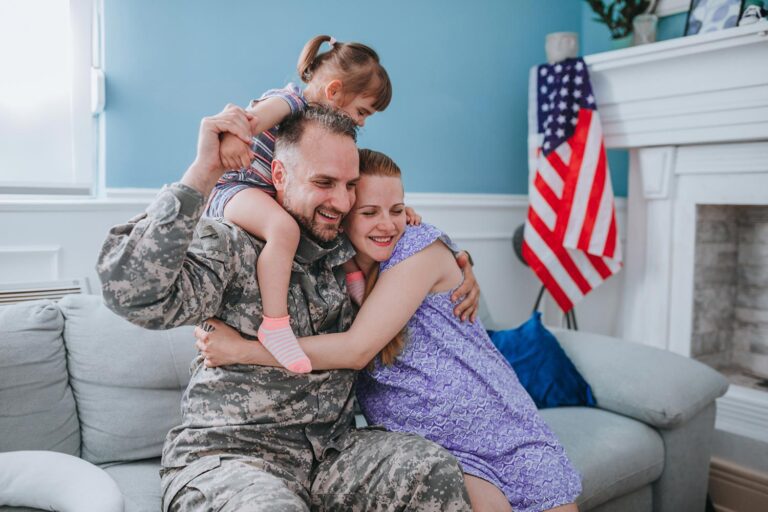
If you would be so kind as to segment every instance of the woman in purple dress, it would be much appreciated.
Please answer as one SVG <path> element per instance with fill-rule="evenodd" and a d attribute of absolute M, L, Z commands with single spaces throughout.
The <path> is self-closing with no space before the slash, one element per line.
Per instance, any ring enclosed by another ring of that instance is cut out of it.
<path fill-rule="evenodd" d="M 460 322 L 454 315 L 451 294 L 463 279 L 454 259 L 453 244 L 443 232 L 428 224 L 406 227 L 402 183 L 398 167 L 384 154 L 361 149 L 361 179 L 357 188 L 357 200 L 344 227 L 357 252 L 355 261 L 365 275 L 367 284 L 363 304 L 351 328 L 347 332 L 301 339 L 301 344 L 316 369 L 349 368 L 361 369 L 356 395 L 368 422 L 395 431 L 416 433 L 443 446 L 459 460 L 465 473 L 465 481 L 474 510 L 532 512 L 547 510 L 577 511 L 574 501 L 581 491 L 581 483 L 564 450 L 541 417 L 510 366 L 492 344 L 480 322 Z M 197 329 L 198 343 L 210 367 L 239 362 L 274 365 L 278 364 L 261 345 L 245 340 L 223 323 L 214 322 L 216 330 L 209 334 Z"/>

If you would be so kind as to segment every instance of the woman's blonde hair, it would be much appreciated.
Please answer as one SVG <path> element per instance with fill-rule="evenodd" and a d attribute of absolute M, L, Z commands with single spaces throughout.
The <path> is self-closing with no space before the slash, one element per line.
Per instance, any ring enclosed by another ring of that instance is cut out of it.
<path fill-rule="evenodd" d="M 309 83 L 317 72 L 322 68 L 329 68 L 342 80 L 342 91 L 346 94 L 359 94 L 366 93 L 374 98 L 373 108 L 379 111 L 385 110 L 391 101 L 392 93 L 392 86 L 387 72 L 380 62 L 378 54 L 371 48 L 360 43 L 352 42 L 340 42 L 327 35 L 318 35 L 307 42 L 302 51 L 297 64 L 297 72 L 303 82 Z M 325 41 L 331 44 L 331 49 L 319 54 L 320 48 Z"/>
<path fill-rule="evenodd" d="M 401 178 L 401 173 L 400 169 L 394 161 L 389 157 L 382 153 L 368 149 L 359 149 L 359 157 L 360 163 L 359 167 L 360 176 L 376 176 Z M 379 352 L 378 356 L 384 365 L 391 365 L 402 351 L 406 342 L 406 329 L 405 327 Z M 371 273 L 366 279 L 366 283 L 363 302 L 365 301 L 371 292 L 377 281 L 379 272 L 379 266 L 375 265 Z M 373 360 L 368 366 L 369 371 L 373 369 Z"/>

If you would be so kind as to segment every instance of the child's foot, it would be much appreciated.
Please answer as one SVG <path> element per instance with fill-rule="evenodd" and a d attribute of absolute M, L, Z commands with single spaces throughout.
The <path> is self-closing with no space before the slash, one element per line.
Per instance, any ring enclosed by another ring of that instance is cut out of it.
<path fill-rule="evenodd" d="M 258 338 L 267 349 L 277 360 L 280 364 L 290 371 L 297 373 L 307 373 L 312 371 L 311 362 L 300 346 L 297 339 L 291 329 L 289 322 L 289 316 L 274 318 L 264 316 L 262 323 L 258 331 Z"/>
<path fill-rule="evenodd" d="M 365 279 L 362 271 L 358 271 L 346 274 L 346 281 L 348 293 L 350 297 L 358 306 L 362 305 L 365 289 Z"/>

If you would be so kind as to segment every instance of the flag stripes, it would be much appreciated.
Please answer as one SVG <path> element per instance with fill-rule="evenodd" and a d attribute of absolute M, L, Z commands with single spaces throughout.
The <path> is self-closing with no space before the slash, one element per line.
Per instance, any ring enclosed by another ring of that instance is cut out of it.
<path fill-rule="evenodd" d="M 569 59 L 561 63 L 534 68 L 531 73 L 531 112 L 537 112 L 536 116 L 530 116 L 529 154 L 531 164 L 529 186 L 529 208 L 524 233 L 523 256 L 563 311 L 567 312 L 586 295 L 621 268 L 621 252 L 619 246 L 613 193 L 606 156 L 601 125 L 585 64 L 582 59 Z"/>

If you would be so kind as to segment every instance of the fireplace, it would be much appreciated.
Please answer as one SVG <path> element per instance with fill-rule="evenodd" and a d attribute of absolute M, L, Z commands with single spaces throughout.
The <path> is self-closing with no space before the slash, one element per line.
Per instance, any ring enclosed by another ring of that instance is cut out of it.
<path fill-rule="evenodd" d="M 768 206 L 756 205 L 698 205 L 696 211 L 693 316 L 691 344 L 691 356 L 725 374 L 732 384 L 761 391 L 768 391 Z"/>
<path fill-rule="evenodd" d="M 732 380 L 730 391 L 718 401 L 716 428 L 768 443 L 768 391 L 763 384 L 768 375 L 768 247 L 766 239 L 768 200 L 768 67 L 755 65 L 768 54 L 768 25 L 756 24 L 585 57 L 591 74 L 608 148 L 629 148 L 630 160 L 624 280 L 616 335 L 695 358 L 723 372 Z"/>

